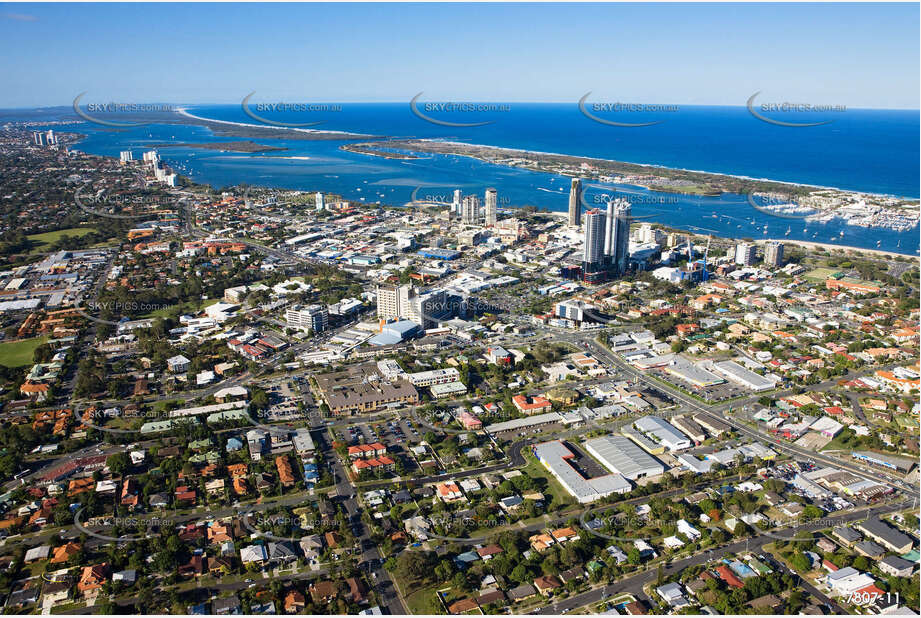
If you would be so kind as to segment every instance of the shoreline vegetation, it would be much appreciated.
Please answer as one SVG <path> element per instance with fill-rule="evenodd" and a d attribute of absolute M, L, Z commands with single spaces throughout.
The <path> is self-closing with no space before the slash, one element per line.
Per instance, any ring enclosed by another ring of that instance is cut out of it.
<path fill-rule="evenodd" d="M 370 140 L 381 139 L 386 136 L 351 133 L 341 131 L 316 129 L 309 129 L 279 126 L 262 125 L 209 119 L 194 115 L 182 108 L 171 115 L 169 123 L 191 125 L 205 126 L 217 136 L 230 137 L 264 139 L 275 139 L 279 138 L 308 141 L 333 140 Z"/>
<path fill-rule="evenodd" d="M 421 158 L 416 155 L 405 153 L 392 152 L 380 149 L 377 145 L 380 142 L 369 142 L 367 143 L 359 143 L 347 144 L 340 146 L 340 150 L 361 154 L 399 160 L 412 160 Z"/>
<path fill-rule="evenodd" d="M 216 151 L 225 152 L 255 153 L 285 151 L 289 150 L 288 148 L 259 144 L 250 140 L 240 140 L 242 141 L 195 143 L 158 143 L 149 145 L 152 148 L 182 148 L 212 150 Z"/>

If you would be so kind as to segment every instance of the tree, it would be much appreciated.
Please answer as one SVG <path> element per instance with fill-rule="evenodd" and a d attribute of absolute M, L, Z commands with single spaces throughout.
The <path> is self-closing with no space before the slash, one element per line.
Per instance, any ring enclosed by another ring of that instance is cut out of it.
<path fill-rule="evenodd" d="M 120 452 L 109 456 L 106 460 L 107 466 L 112 473 L 119 476 L 123 475 L 130 465 L 130 461 L 126 452 Z"/>
<path fill-rule="evenodd" d="M 807 572 L 811 567 L 811 563 L 809 558 L 801 551 L 797 551 L 790 560 L 792 566 L 799 572 Z"/>

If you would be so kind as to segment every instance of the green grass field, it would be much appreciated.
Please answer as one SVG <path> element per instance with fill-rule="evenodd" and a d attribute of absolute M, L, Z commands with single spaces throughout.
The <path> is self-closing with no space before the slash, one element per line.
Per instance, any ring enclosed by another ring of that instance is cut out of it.
<path fill-rule="evenodd" d="M 440 586 L 432 586 L 415 590 L 404 598 L 411 614 L 416 615 L 441 615 L 445 613 L 443 607 L 435 593 Z"/>
<path fill-rule="evenodd" d="M 36 337 L 34 338 L 0 343 L 0 365 L 12 368 L 24 366 L 32 364 L 34 350 L 40 345 L 48 340 L 48 337 Z"/>
<path fill-rule="evenodd" d="M 22 367 L 32 364 L 32 355 L 37 347 L 49 340 L 48 337 L 34 337 L 31 339 L 21 339 L 18 341 L 8 341 L 4 343 L 0 343 L 0 365 L 7 367 Z"/>
<path fill-rule="evenodd" d="M 568 493 L 540 462 L 528 452 L 525 456 L 527 463 L 526 467 L 521 468 L 521 472 L 532 479 L 541 478 L 545 479 L 547 484 L 544 490 L 544 493 L 552 496 L 551 505 L 552 506 L 566 502 L 572 503 L 571 497 Z"/>
<path fill-rule="evenodd" d="M 29 253 L 35 253 L 45 251 L 45 247 L 54 243 L 64 236 L 70 236 L 81 237 L 98 230 L 92 227 L 82 227 L 80 228 L 72 228 L 37 234 L 27 236 L 28 240 L 38 244 Z"/>

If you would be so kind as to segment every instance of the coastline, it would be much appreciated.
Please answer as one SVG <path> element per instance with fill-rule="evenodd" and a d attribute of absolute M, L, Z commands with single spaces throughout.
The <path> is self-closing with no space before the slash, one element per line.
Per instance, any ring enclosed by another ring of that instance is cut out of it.
<path fill-rule="evenodd" d="M 783 238 L 784 239 L 755 239 L 755 244 L 763 244 L 769 242 L 781 242 L 785 244 L 796 245 L 808 248 L 820 248 L 831 252 L 838 251 L 846 253 L 868 253 L 879 257 L 904 258 L 912 261 L 921 262 L 921 256 L 912 254 L 887 251 L 876 249 L 868 249 L 847 245 L 841 245 Z M 559 219 L 564 223 L 568 218 L 568 213 L 561 211 L 553 211 L 547 210 L 539 212 Z M 679 226 L 667 225 L 658 223 L 656 224 L 674 229 L 695 237 L 703 237 L 704 235 Z M 741 240 L 740 237 L 725 235 L 718 236 L 730 240 Z M 408 202 L 402 205 L 392 205 L 396 208 L 406 208 L 410 203 Z M 115 160 L 115 156 L 93 155 Z M 210 182 L 203 185 L 214 189 Z M 272 187 L 268 188 L 284 189 L 284 187 Z M 280 157 L 284 158 L 300 158 L 298 157 Z M 362 202 L 359 206 L 366 206 Z M 518 207 L 512 207 L 514 211 Z M 657 223 L 651 220 L 650 223 Z"/>
<path fill-rule="evenodd" d="M 228 127 L 237 127 L 251 131 L 272 131 L 276 133 L 262 136 L 268 138 L 286 137 L 277 132 L 286 132 L 288 137 L 295 139 L 320 140 L 351 139 L 380 139 L 380 136 L 347 132 L 335 130 L 324 130 L 281 126 L 220 120 L 207 118 L 190 113 L 186 107 L 176 107 L 175 114 L 187 120 L 196 121 L 191 124 L 200 124 L 204 126 L 215 125 L 222 125 Z M 246 138 L 255 137 L 251 135 L 237 135 L 237 137 Z"/>
<path fill-rule="evenodd" d="M 784 239 L 755 239 L 755 244 L 764 244 L 770 242 L 779 242 L 790 245 L 797 245 L 805 248 L 814 249 L 824 249 L 830 251 L 842 251 L 864 253 L 872 254 L 879 257 L 904 258 L 915 261 L 921 262 L 921 256 L 875 249 L 867 249 L 858 247 L 850 246 L 799 240 Z"/>
<path fill-rule="evenodd" d="M 830 186 L 809 184 L 736 174 L 667 166 L 647 163 L 640 163 L 589 156 L 480 144 L 433 138 L 411 138 L 400 140 L 391 140 L 385 143 L 393 147 L 400 144 L 411 146 L 422 144 L 442 145 L 459 150 L 468 150 L 472 149 L 493 152 L 499 155 L 504 154 L 565 159 L 569 159 L 575 162 L 594 162 L 605 165 L 618 165 L 639 167 L 651 174 L 660 173 L 678 173 L 710 177 L 714 180 L 724 179 L 746 183 L 777 185 L 776 190 L 791 189 L 801 191 L 834 191 L 850 194 L 894 199 L 921 204 L 921 199 L 890 194 L 860 191 Z M 474 153 L 457 151 L 445 152 L 432 148 L 421 152 L 462 156 L 489 163 L 496 163 Z M 653 191 L 667 193 L 688 193 L 677 191 L 669 191 L 664 187 L 643 187 Z M 362 146 L 367 150 L 384 143 L 378 141 L 365 144 L 354 144 L 354 146 Z M 771 190 L 758 188 L 758 192 Z"/>

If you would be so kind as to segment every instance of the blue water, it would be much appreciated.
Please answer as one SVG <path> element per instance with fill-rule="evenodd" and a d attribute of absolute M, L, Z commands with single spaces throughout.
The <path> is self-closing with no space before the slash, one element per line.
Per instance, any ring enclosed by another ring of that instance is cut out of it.
<path fill-rule="evenodd" d="M 919 127 L 917 111 L 857 110 L 805 117 L 801 114 L 772 114 L 776 118 L 797 122 L 832 119 L 831 125 L 802 128 L 781 127 L 754 119 L 744 107 L 687 107 L 675 112 L 599 114 L 623 122 L 665 121 L 658 125 L 632 128 L 610 127 L 584 117 L 575 105 L 511 104 L 508 112 L 447 113 L 427 112 L 430 116 L 454 122 L 493 121 L 487 126 L 456 128 L 430 124 L 412 114 L 408 104 L 342 104 L 341 111 L 317 112 L 258 113 L 274 120 L 288 122 L 324 121 L 316 128 L 401 137 L 438 138 L 482 144 L 659 165 L 910 197 L 919 196 Z M 568 178 L 484 163 L 466 157 L 426 155 L 419 159 L 402 161 L 340 151 L 343 141 L 306 141 L 258 138 L 257 142 L 286 147 L 287 151 L 261 154 L 229 153 L 173 148 L 161 149 L 161 156 L 186 176 L 219 187 L 241 183 L 337 193 L 351 200 L 401 205 L 415 196 L 432 199 L 448 196 L 455 188 L 480 193 L 490 185 L 499 189 L 500 207 L 532 205 L 561 212 L 567 208 Z M 905 232 L 849 226 L 838 220 L 822 224 L 776 217 L 754 210 L 740 194 L 698 198 L 651 192 L 635 187 L 609 187 L 634 194 L 634 213 L 667 225 L 726 237 L 787 238 L 916 254 L 919 247 L 918 228 Z M 135 155 L 150 144 L 169 141 L 203 142 L 228 141 L 237 138 L 218 138 L 202 126 L 154 125 L 113 132 L 83 121 L 72 128 L 88 135 L 78 149 L 111 157 L 128 148 L 136 149 Z M 200 117 L 255 124 L 237 105 L 189 107 L 190 112 Z M 585 194 L 586 206 L 593 206 L 604 189 L 590 187 Z"/>

